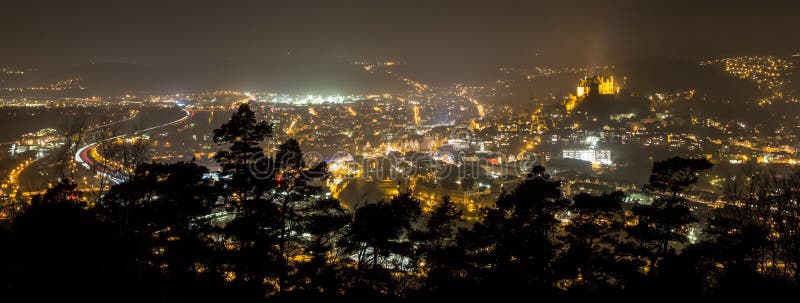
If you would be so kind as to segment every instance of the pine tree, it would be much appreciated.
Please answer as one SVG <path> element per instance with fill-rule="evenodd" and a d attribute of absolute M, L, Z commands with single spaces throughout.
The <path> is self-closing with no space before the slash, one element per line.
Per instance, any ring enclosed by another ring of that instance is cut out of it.
<path fill-rule="evenodd" d="M 221 167 L 221 180 L 228 197 L 239 206 L 246 205 L 246 201 L 257 198 L 262 193 L 267 190 L 264 180 L 271 177 L 272 170 L 270 166 L 265 164 L 267 159 L 263 154 L 261 144 L 271 133 L 272 126 L 264 121 L 257 121 L 255 114 L 250 108 L 249 104 L 245 103 L 241 105 L 228 121 L 219 128 L 214 130 L 213 138 L 215 143 L 226 146 L 226 150 L 219 151 L 214 157 Z"/>
<path fill-rule="evenodd" d="M 638 217 L 638 224 L 627 231 L 645 248 L 649 260 L 654 267 L 659 260 L 675 253 L 669 243 L 687 243 L 688 225 L 697 221 L 688 207 L 686 199 L 682 196 L 688 188 L 697 182 L 699 173 L 710 169 L 713 165 L 707 159 L 698 159 L 674 157 L 654 163 L 649 182 L 644 188 L 647 192 L 657 195 L 652 204 L 635 207 L 632 212 Z"/>

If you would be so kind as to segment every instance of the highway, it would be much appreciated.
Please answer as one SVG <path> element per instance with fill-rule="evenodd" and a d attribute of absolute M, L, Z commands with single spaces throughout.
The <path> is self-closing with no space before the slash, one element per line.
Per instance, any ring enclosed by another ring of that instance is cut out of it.
<path fill-rule="evenodd" d="M 115 173 L 114 170 L 95 160 L 91 155 L 91 151 L 100 144 L 117 139 L 132 136 L 140 136 L 145 133 L 162 128 L 183 123 L 193 118 L 195 114 L 194 109 L 188 108 L 184 108 L 183 110 L 185 114 L 182 118 L 167 123 L 139 130 L 134 132 L 103 139 L 102 140 L 90 143 L 78 149 L 74 156 L 74 159 L 76 163 L 80 164 L 87 169 L 96 171 L 100 176 L 108 178 L 112 183 L 117 184 L 121 183 L 125 180 L 119 173 Z"/>

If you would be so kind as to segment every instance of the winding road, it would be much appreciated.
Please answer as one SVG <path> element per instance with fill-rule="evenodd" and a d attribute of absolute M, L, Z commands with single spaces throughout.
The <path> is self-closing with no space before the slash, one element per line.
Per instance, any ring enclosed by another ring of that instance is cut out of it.
<path fill-rule="evenodd" d="M 193 118 L 196 115 L 194 109 L 188 108 L 183 108 L 185 115 L 180 119 L 159 125 L 143 129 L 137 131 L 108 138 L 88 144 L 78 149 L 74 156 L 75 162 L 81 164 L 87 169 L 96 171 L 100 175 L 107 178 L 115 184 L 118 184 L 124 182 L 124 178 L 118 173 L 96 160 L 92 158 L 91 150 L 100 144 L 117 139 L 132 136 L 130 135 L 140 136 L 144 133 L 154 130 L 169 126 L 183 123 Z"/>

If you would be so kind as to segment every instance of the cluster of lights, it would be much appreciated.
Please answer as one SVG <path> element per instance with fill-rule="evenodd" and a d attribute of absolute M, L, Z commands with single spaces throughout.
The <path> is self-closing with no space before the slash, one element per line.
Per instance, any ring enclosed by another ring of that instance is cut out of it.
<path fill-rule="evenodd" d="M 328 104 L 336 104 L 351 103 L 361 99 L 360 97 L 354 96 L 343 96 L 339 95 L 335 96 L 310 95 L 302 96 L 278 95 L 270 99 L 269 102 L 276 103 L 296 105 L 305 105 Z"/>
<path fill-rule="evenodd" d="M 0 67 L 0 74 L 7 75 L 21 75 L 25 74 L 25 71 L 20 69 L 10 68 L 4 67 Z"/>
<path fill-rule="evenodd" d="M 81 85 L 80 84 L 83 79 L 79 78 L 57 81 L 46 86 L 20 87 L 8 87 L 0 88 L 0 90 L 12 92 L 17 91 L 17 92 L 28 91 L 63 91 L 77 89 L 82 90 L 86 88 Z"/>
<path fill-rule="evenodd" d="M 735 57 L 703 61 L 700 65 L 707 65 L 717 63 L 722 63 L 726 72 L 741 79 L 746 79 L 754 82 L 761 88 L 769 90 L 772 94 L 772 96 L 759 102 L 761 105 L 771 103 L 771 100 L 784 97 L 783 88 L 787 81 L 786 77 L 790 75 L 794 67 L 790 61 L 771 56 L 743 56 L 741 57 Z"/>
<path fill-rule="evenodd" d="M 31 159 L 27 159 L 29 160 L 22 161 L 18 166 L 11 170 L 8 177 L 6 182 L 0 185 L 0 194 L 3 194 L 4 191 L 7 192 L 9 197 L 14 198 L 19 188 L 19 184 L 18 183 L 20 174 L 29 166 L 35 161 Z"/>
<path fill-rule="evenodd" d="M 743 79 L 750 79 L 760 84 L 766 84 L 771 88 L 775 86 L 783 85 L 783 81 L 779 81 L 778 79 L 785 76 L 793 67 L 791 62 L 773 57 L 763 57 L 755 56 L 753 57 L 742 57 L 728 58 L 724 60 L 726 72 L 737 76 Z"/>

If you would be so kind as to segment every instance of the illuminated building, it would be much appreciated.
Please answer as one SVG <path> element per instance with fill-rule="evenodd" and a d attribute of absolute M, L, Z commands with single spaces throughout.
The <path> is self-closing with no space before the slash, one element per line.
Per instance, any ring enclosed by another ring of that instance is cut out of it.
<path fill-rule="evenodd" d="M 605 76 L 596 76 L 592 77 L 585 77 L 579 80 L 575 95 L 570 94 L 564 103 L 567 113 L 571 113 L 573 109 L 577 107 L 580 102 L 586 97 L 590 95 L 613 95 L 619 93 L 619 87 L 615 86 L 613 76 L 603 77 Z"/>
<path fill-rule="evenodd" d="M 611 95 L 616 94 L 620 89 L 614 85 L 614 80 L 613 76 L 606 77 L 600 76 L 596 76 L 594 77 L 586 77 L 579 81 L 576 93 L 577 97 L 583 97 L 592 94 L 607 95 Z"/>
<path fill-rule="evenodd" d="M 612 165 L 611 154 L 610 150 L 589 148 L 590 149 L 564 149 L 562 152 L 562 158 L 575 159 L 590 162 L 594 165 Z"/>

